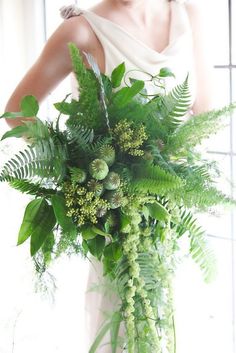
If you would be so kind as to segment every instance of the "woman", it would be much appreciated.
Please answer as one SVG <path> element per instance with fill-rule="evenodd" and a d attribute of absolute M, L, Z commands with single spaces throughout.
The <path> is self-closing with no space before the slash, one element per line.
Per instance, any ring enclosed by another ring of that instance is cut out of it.
<path fill-rule="evenodd" d="M 89 11 L 83 11 L 71 8 L 63 8 L 62 13 L 66 19 L 58 28 L 48 40 L 39 58 L 15 89 L 6 106 L 6 111 L 19 111 L 19 103 L 22 96 L 29 94 L 36 96 L 40 103 L 72 70 L 72 66 L 67 46 L 68 42 L 74 42 L 81 51 L 92 54 L 96 60 L 101 71 L 109 75 L 114 67 L 125 61 L 127 70 L 141 70 L 153 74 L 158 73 L 161 67 L 170 67 L 177 77 L 168 83 L 170 89 L 176 84 L 182 82 L 188 72 L 190 76 L 190 84 L 193 95 L 193 102 L 192 109 L 195 114 L 212 108 L 212 68 L 209 62 L 205 35 L 206 31 L 198 7 L 191 3 L 161 0 L 103 0 Z M 89 325 L 90 332 L 89 336 L 91 344 L 103 319 L 100 309 L 105 311 L 113 308 L 113 303 L 101 295 L 94 293 L 87 293 L 87 309 L 90 320 Z M 91 267 L 89 283 L 97 282 L 102 273 L 101 267 L 96 262 L 93 270 Z M 21 124 L 22 118 L 15 120 L 6 120 L 11 127 Z M 105 346 L 98 352 L 110 352 L 110 348 Z M 136 77 L 141 75 L 136 71 Z M 84 56 L 84 62 L 88 64 Z"/>

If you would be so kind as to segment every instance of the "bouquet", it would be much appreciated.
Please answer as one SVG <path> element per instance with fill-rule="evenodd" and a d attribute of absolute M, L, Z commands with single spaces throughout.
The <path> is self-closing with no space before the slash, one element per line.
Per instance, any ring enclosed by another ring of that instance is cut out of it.
<path fill-rule="evenodd" d="M 167 68 L 162 68 L 156 76 L 152 77 L 153 83 L 159 87 L 159 93 L 152 96 L 147 95 L 144 81 L 131 79 L 129 85 L 123 87 L 122 82 L 126 74 L 124 62 L 115 68 L 110 77 L 101 74 L 93 58 L 86 55 L 92 69 L 85 69 L 79 50 L 70 42 L 69 48 L 75 74 L 78 81 L 79 99 L 69 99 L 70 94 L 62 101 L 54 104 L 59 113 L 55 122 L 44 122 L 38 118 L 38 103 L 34 96 L 26 96 L 21 100 L 21 113 L 5 113 L 1 117 L 13 118 L 36 116 L 35 121 L 24 121 L 22 125 L 5 133 L 2 139 L 25 136 L 29 144 L 5 164 L 0 173 L 0 181 L 9 183 L 11 187 L 33 196 L 26 208 L 18 237 L 18 246 L 30 238 L 30 252 L 38 273 L 42 276 L 52 262 L 62 254 L 81 254 L 86 258 L 94 257 L 103 264 L 103 274 L 112 284 L 120 300 L 120 306 L 104 324 L 89 352 L 94 353 L 109 329 L 111 352 L 115 353 L 120 346 L 129 353 L 141 352 L 174 353 L 176 348 L 172 282 L 177 262 L 181 238 L 186 237 L 189 241 L 189 253 L 200 267 L 207 282 L 215 275 L 215 257 L 207 243 L 204 230 L 197 224 L 196 212 L 209 212 L 217 204 L 235 205 L 235 201 L 216 188 L 215 181 L 221 172 L 215 162 L 204 159 L 197 147 L 207 138 L 222 126 L 222 118 L 234 109 L 233 105 L 184 119 L 190 110 L 191 100 L 188 85 L 188 77 L 167 94 L 162 79 L 174 74 Z M 123 321 L 125 329 L 125 337 L 119 337 L 120 326 Z M 68 117 L 63 124 L 62 116 Z"/>

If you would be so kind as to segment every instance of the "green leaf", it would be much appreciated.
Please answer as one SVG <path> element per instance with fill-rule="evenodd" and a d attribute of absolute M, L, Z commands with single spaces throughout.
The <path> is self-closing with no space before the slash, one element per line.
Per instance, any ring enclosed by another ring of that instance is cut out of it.
<path fill-rule="evenodd" d="M 44 216 L 42 217 L 40 222 L 35 226 L 33 231 L 31 235 L 31 241 L 30 248 L 31 256 L 34 256 L 36 253 L 41 247 L 46 239 L 51 233 L 56 223 L 56 219 L 54 214 L 53 207 L 51 206 L 46 202 L 44 205 Z"/>
<path fill-rule="evenodd" d="M 28 127 L 24 125 L 22 125 L 15 127 L 8 131 L 2 136 L 1 140 L 3 140 L 7 138 L 14 137 L 18 138 L 22 137 L 26 132 L 27 134 Z"/>
<path fill-rule="evenodd" d="M 175 76 L 171 70 L 170 68 L 166 67 L 162 68 L 161 67 L 159 74 L 157 74 L 161 77 L 175 77 Z"/>
<path fill-rule="evenodd" d="M 112 237 L 111 234 L 105 232 L 99 228 L 95 226 L 92 226 L 92 230 L 97 234 L 102 236 L 111 238 Z"/>
<path fill-rule="evenodd" d="M 61 113 L 65 115 L 73 115 L 78 114 L 78 107 L 79 103 L 77 101 L 73 100 L 69 103 L 64 101 L 60 102 L 54 104 L 54 107 Z"/>
<path fill-rule="evenodd" d="M 147 207 L 145 206 L 143 206 L 142 211 L 143 214 L 146 221 L 148 221 L 149 215 L 149 211 Z"/>
<path fill-rule="evenodd" d="M 104 336 L 105 336 L 109 329 L 111 324 L 110 321 L 108 322 L 107 323 L 103 325 L 94 341 L 90 349 L 89 348 L 89 353 L 95 353 L 97 352 L 97 348 L 98 348 Z"/>
<path fill-rule="evenodd" d="M 111 336 L 111 343 L 112 353 L 116 353 L 117 351 L 118 342 L 118 338 L 119 330 L 122 319 L 121 313 L 119 312 L 115 312 L 112 317 L 111 322 L 110 334 Z"/>
<path fill-rule="evenodd" d="M 100 259 L 104 249 L 105 245 L 105 237 L 100 235 L 98 235 L 93 239 L 87 240 L 87 244 L 90 252 L 91 254 L 99 259 Z"/>
<path fill-rule="evenodd" d="M 119 243 L 118 242 L 114 242 L 107 245 L 104 250 L 104 256 L 108 258 L 108 259 L 113 261 L 117 261 L 121 258 L 122 254 L 122 250 Z"/>
<path fill-rule="evenodd" d="M 16 119 L 22 116 L 22 113 L 20 112 L 6 112 L 0 116 L 0 120 L 1 118 Z"/>
<path fill-rule="evenodd" d="M 155 203 L 150 203 L 146 204 L 147 209 L 148 208 L 150 216 L 155 219 L 161 221 L 167 221 L 170 219 L 170 215 L 166 208 L 159 203 L 157 202 L 153 202 Z"/>
<path fill-rule="evenodd" d="M 51 200 L 53 208 L 57 221 L 62 228 L 65 233 L 76 234 L 77 232 L 77 230 L 75 224 L 73 223 L 71 218 L 66 215 L 67 211 L 67 210 L 64 197 L 57 194 L 52 196 Z"/>
<path fill-rule="evenodd" d="M 21 111 L 22 112 L 24 117 L 33 117 L 37 115 L 39 109 L 39 105 L 37 99 L 32 95 L 28 95 L 22 98 L 20 105 Z"/>
<path fill-rule="evenodd" d="M 39 198 L 30 202 L 26 207 L 23 219 L 18 236 L 18 240 L 17 245 L 19 245 L 26 241 L 26 239 L 30 236 L 37 225 L 45 217 L 46 213 L 46 207 L 47 203 L 44 198 Z"/>
<path fill-rule="evenodd" d="M 128 233 L 130 232 L 130 226 L 132 218 L 132 217 L 127 215 L 123 213 L 121 213 L 120 216 L 120 228 L 121 232 Z"/>
<path fill-rule="evenodd" d="M 82 226 L 80 229 L 82 236 L 84 240 L 94 239 L 97 235 L 97 232 L 94 231 L 91 226 Z"/>
<path fill-rule="evenodd" d="M 111 77 L 112 87 L 115 88 L 119 87 L 124 76 L 125 72 L 125 63 L 123 62 L 114 69 L 111 75 Z"/>
<path fill-rule="evenodd" d="M 113 98 L 114 102 L 119 108 L 124 106 L 130 102 L 139 92 L 143 90 L 144 86 L 144 82 L 143 81 L 137 80 L 129 87 L 125 87 L 121 89 L 117 92 L 115 93 Z"/>
<path fill-rule="evenodd" d="M 84 241 L 83 239 L 82 243 L 82 247 L 85 253 L 86 253 L 86 255 L 89 250 L 88 245 L 85 239 Z"/>

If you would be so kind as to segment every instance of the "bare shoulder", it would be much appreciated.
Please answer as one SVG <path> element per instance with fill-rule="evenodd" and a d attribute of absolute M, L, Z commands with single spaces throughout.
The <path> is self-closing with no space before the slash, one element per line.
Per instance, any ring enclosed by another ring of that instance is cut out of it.
<path fill-rule="evenodd" d="M 79 16 L 74 16 L 70 18 L 64 20 L 61 24 L 57 29 L 58 35 L 61 39 L 62 41 L 67 42 L 73 42 L 82 50 L 88 50 L 93 44 L 95 40 L 96 42 L 96 37 L 91 27 L 84 17 L 81 15 Z"/>
<path fill-rule="evenodd" d="M 185 5 L 187 12 L 189 16 L 190 22 L 193 28 L 193 29 L 200 30 L 203 25 L 205 28 L 206 24 L 207 8 L 203 2 L 195 0 L 188 0 L 190 1 L 186 1 Z"/>

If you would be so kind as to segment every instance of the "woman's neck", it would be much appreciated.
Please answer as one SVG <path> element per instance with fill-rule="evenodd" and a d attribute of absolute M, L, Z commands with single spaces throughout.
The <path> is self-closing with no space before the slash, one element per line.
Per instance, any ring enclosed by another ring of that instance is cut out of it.
<path fill-rule="evenodd" d="M 103 0 L 102 4 L 102 11 L 110 13 L 123 13 L 124 16 L 133 20 L 133 22 L 148 23 L 154 15 L 163 9 L 163 3 L 168 2 L 165 0 Z"/>

